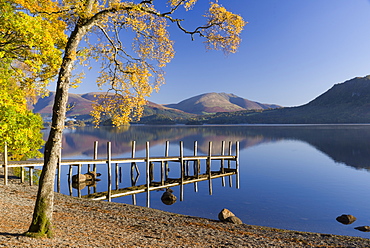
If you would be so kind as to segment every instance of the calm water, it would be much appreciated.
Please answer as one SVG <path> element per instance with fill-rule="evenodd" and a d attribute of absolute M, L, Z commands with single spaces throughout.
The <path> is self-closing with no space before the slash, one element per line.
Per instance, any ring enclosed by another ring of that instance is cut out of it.
<path fill-rule="evenodd" d="M 198 193 L 194 189 L 194 184 L 185 185 L 183 202 L 179 200 L 180 191 L 179 187 L 173 187 L 174 193 L 179 199 L 174 205 L 165 205 L 160 201 L 161 191 L 151 193 L 151 207 L 167 211 L 213 219 L 217 219 L 217 215 L 222 208 L 228 208 L 245 223 L 294 230 L 366 237 L 370 239 L 370 233 L 365 233 L 355 230 L 355 226 L 370 225 L 370 133 L 370 125 L 321 125 L 299 126 L 244 126 L 132 126 L 125 129 L 103 128 L 96 129 L 88 127 L 73 130 L 65 129 L 62 158 L 93 158 L 93 141 L 99 140 L 99 158 L 105 158 L 106 142 L 111 140 L 113 157 L 128 157 L 131 150 L 130 146 L 132 139 L 137 141 L 137 156 L 144 156 L 145 141 L 150 141 L 151 146 L 150 151 L 151 155 L 164 155 L 164 145 L 166 140 L 170 141 L 170 154 L 179 155 L 178 141 L 184 141 L 185 155 L 193 155 L 193 141 L 198 141 L 198 152 L 207 154 L 209 141 L 213 141 L 214 154 L 220 154 L 221 141 L 240 141 L 240 189 L 235 188 L 235 176 L 231 181 L 231 188 L 228 177 L 224 188 L 221 179 L 212 180 L 213 194 L 209 196 L 208 181 L 198 183 Z M 119 188 L 130 186 L 131 181 L 129 165 L 121 165 L 122 175 L 119 182 Z M 97 171 L 103 174 L 96 188 L 98 192 L 107 190 L 106 166 L 100 166 Z M 353 214 L 358 220 L 350 225 L 342 225 L 334 219 L 341 214 Z M 61 193 L 70 194 L 67 179 L 68 169 L 64 166 L 62 173 Z M 146 206 L 146 194 L 137 194 L 136 199 L 137 205 Z M 112 201 L 132 204 L 132 196 L 125 196 Z M 143 172 L 138 178 L 137 184 L 145 184 L 144 164 L 139 166 Z M 170 173 L 177 173 L 177 165 L 172 165 Z M 88 186 L 81 191 L 83 195 L 88 194 Z M 72 195 L 77 196 L 77 190 L 73 188 Z M 87 168 L 82 168 L 85 173 Z"/>

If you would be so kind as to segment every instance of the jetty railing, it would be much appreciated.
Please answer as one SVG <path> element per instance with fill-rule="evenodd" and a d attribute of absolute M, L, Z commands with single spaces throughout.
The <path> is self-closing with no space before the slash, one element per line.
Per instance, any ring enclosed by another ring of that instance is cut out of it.
<path fill-rule="evenodd" d="M 81 174 L 81 169 L 83 165 L 88 165 L 88 171 L 92 168 L 95 172 L 98 165 L 107 165 L 108 190 L 104 192 L 90 194 L 84 197 L 91 198 L 98 200 L 106 200 L 111 201 L 112 198 L 139 193 L 147 192 L 147 204 L 148 208 L 150 204 L 150 191 L 171 187 L 179 185 L 181 194 L 180 201 L 183 197 L 183 188 L 185 184 L 193 183 L 195 184 L 200 181 L 209 180 L 209 186 L 210 194 L 212 194 L 212 179 L 220 177 L 224 178 L 226 176 L 236 175 L 236 187 L 239 188 L 239 142 L 235 142 L 235 155 L 232 154 L 232 143 L 230 140 L 227 155 L 225 153 L 225 146 L 226 142 L 222 141 L 220 154 L 217 155 L 213 154 L 211 140 L 209 143 L 207 155 L 198 155 L 198 145 L 196 140 L 194 143 L 194 150 L 193 155 L 189 156 L 184 155 L 183 141 L 180 141 L 180 150 L 178 156 L 169 156 L 169 140 L 165 145 L 165 155 L 161 157 L 158 156 L 150 157 L 150 143 L 146 141 L 146 146 L 145 157 L 136 157 L 136 142 L 132 140 L 131 151 L 131 157 L 127 158 L 112 158 L 111 142 L 107 142 L 107 154 L 105 159 L 98 159 L 98 142 L 94 141 L 94 155 L 92 159 L 61 159 L 61 153 L 57 169 L 57 191 L 59 192 L 60 188 L 61 172 L 61 166 L 69 165 L 69 180 L 72 180 L 72 166 L 78 166 L 78 174 Z M 145 163 L 145 168 L 146 184 L 139 187 L 122 189 L 118 189 L 118 184 L 116 179 L 116 190 L 112 190 L 112 165 L 116 165 L 115 172 L 116 177 L 118 176 L 118 164 L 125 164 L 131 165 L 131 172 L 135 170 L 138 175 L 140 174 L 138 163 Z M 12 161 L 8 161 L 7 148 L 5 144 L 3 164 L 4 170 L 4 184 L 7 185 L 9 175 L 8 168 L 21 167 L 21 182 L 24 182 L 24 169 L 28 167 L 30 178 L 30 185 L 32 185 L 32 178 L 34 167 L 41 167 L 45 164 L 43 160 Z M 168 179 L 167 174 L 168 162 L 174 162 L 179 164 L 180 168 L 180 177 L 176 179 Z M 161 167 L 161 182 L 154 182 L 153 177 L 153 167 L 154 163 L 160 163 Z M 216 160 L 220 161 L 220 169 L 217 171 L 211 171 L 211 163 Z M 204 161 L 206 165 L 206 174 L 200 174 L 200 167 L 201 161 Z M 189 163 L 193 163 L 194 167 L 194 175 L 189 177 L 188 169 Z M 231 169 L 231 162 L 235 162 L 235 167 Z M 224 163 L 227 162 L 227 167 Z"/>

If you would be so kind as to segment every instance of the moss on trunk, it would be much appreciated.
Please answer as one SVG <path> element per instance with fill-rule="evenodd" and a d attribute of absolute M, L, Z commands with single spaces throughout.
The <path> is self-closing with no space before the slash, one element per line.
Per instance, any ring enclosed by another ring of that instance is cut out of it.
<path fill-rule="evenodd" d="M 47 205 L 46 207 L 45 201 L 41 200 L 38 205 L 36 209 L 38 211 L 34 211 L 33 218 L 33 220 L 29 228 L 29 229 L 24 235 L 35 238 L 46 238 L 44 237 L 52 238 L 53 236 L 53 232 L 51 222 L 51 220 L 47 217 L 46 212 Z"/>

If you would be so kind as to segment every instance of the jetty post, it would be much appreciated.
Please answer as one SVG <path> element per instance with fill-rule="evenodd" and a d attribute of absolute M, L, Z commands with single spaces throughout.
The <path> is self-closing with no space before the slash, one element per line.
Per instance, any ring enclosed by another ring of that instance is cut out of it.
<path fill-rule="evenodd" d="M 72 170 L 72 165 L 69 165 L 68 181 L 69 186 L 69 190 L 70 196 L 73 196 L 72 179 L 72 175 L 73 171 Z"/>
<path fill-rule="evenodd" d="M 136 184 L 137 179 L 140 173 L 137 165 L 136 162 L 132 162 L 131 165 L 131 186 L 135 186 Z M 131 158 L 135 158 L 136 148 L 136 141 L 133 140 L 131 144 Z M 132 194 L 132 204 L 135 205 L 136 205 L 136 194 Z M 135 181 L 134 173 L 134 169 L 136 169 L 137 175 Z"/>
<path fill-rule="evenodd" d="M 163 187 L 165 180 L 165 162 L 162 160 L 160 163 L 161 166 L 160 169 L 161 167 L 160 172 L 161 184 Z"/>
<path fill-rule="evenodd" d="M 78 196 L 80 199 L 82 195 L 81 194 L 80 183 L 81 183 L 79 179 L 77 182 L 78 187 L 77 188 Z M 77 164 L 77 171 L 78 169 L 77 175 L 81 175 L 82 173 L 82 166 L 81 164 Z"/>
<path fill-rule="evenodd" d="M 24 183 L 25 181 L 25 168 L 24 167 L 20 167 L 20 177 L 21 183 Z"/>
<path fill-rule="evenodd" d="M 227 142 L 223 141 L 222 140 L 221 147 L 221 156 L 224 156 L 225 154 L 225 143 Z M 221 173 L 223 174 L 225 173 L 224 164 L 224 159 L 221 159 Z M 222 187 L 225 187 L 225 177 L 222 177 Z"/>
<path fill-rule="evenodd" d="M 196 178 L 199 179 L 200 169 L 200 160 L 198 159 L 199 160 L 194 160 L 193 168 Z M 194 150 L 193 154 L 195 158 L 197 155 L 197 149 L 198 151 L 197 144 L 198 144 L 197 141 L 194 141 Z M 198 183 L 196 182 L 194 182 L 194 191 L 197 192 L 198 192 Z"/>
<path fill-rule="evenodd" d="M 108 201 L 111 202 L 111 193 L 112 187 L 111 176 L 111 163 L 112 157 L 111 146 L 111 142 L 107 142 L 107 161 L 108 183 Z"/>
<path fill-rule="evenodd" d="M 208 154 L 207 163 L 207 169 L 209 185 L 209 195 L 212 195 L 213 191 L 212 190 L 212 179 L 211 181 L 212 173 L 211 169 L 212 153 L 212 141 L 210 141 L 209 144 Z"/>
<path fill-rule="evenodd" d="M 183 141 L 180 141 L 180 165 L 181 181 L 180 188 L 180 201 L 183 201 L 184 197 L 184 181 L 185 169 L 184 162 L 183 145 Z"/>
<path fill-rule="evenodd" d="M 233 154 L 232 153 L 232 141 L 229 141 L 228 154 L 229 155 Z M 233 177 L 229 176 L 229 187 L 232 187 L 232 178 Z M 232 168 L 231 167 L 231 162 L 232 161 L 228 160 L 228 169 Z"/>
<path fill-rule="evenodd" d="M 146 199 L 146 206 L 149 207 L 150 207 L 150 162 L 149 145 L 149 141 L 147 141 L 146 144 L 146 194 L 147 192 Z"/>
<path fill-rule="evenodd" d="M 169 141 L 166 141 L 165 146 L 165 157 L 168 157 L 169 155 L 169 143 L 170 145 Z M 167 180 L 168 176 L 168 168 L 169 170 L 168 165 L 168 161 L 166 161 L 164 162 L 165 168 L 165 180 Z"/>
<path fill-rule="evenodd" d="M 29 183 L 31 187 L 33 184 L 33 174 L 34 168 L 35 167 L 31 166 L 29 168 L 29 176 L 30 180 Z"/>
<path fill-rule="evenodd" d="M 77 165 L 78 169 L 77 175 L 78 174 L 79 175 L 83 173 L 81 173 L 82 167 L 81 169 L 81 164 L 79 164 Z"/>
<path fill-rule="evenodd" d="M 4 159 L 3 157 L 4 161 L 4 185 L 7 185 L 8 183 L 8 157 L 7 146 L 7 142 L 5 142 L 4 149 Z"/>
<path fill-rule="evenodd" d="M 94 141 L 94 152 L 93 159 L 96 160 L 98 159 L 98 141 Z M 93 164 L 93 170 L 96 174 L 96 164 Z"/>
<path fill-rule="evenodd" d="M 59 153 L 57 168 L 57 192 L 60 193 L 60 189 L 61 175 L 61 166 L 62 152 L 62 148 L 61 146 Z M 30 172 L 30 181 L 32 181 L 32 177 Z"/>
<path fill-rule="evenodd" d="M 115 163 L 115 181 L 116 185 L 114 186 L 116 186 L 116 190 L 120 189 L 119 188 L 119 164 L 117 163 Z"/>
<path fill-rule="evenodd" d="M 161 162 L 161 185 L 163 186 L 165 182 L 166 179 L 167 181 L 168 173 L 168 162 L 163 160 Z M 165 158 L 168 157 L 169 149 L 169 141 L 166 141 L 165 146 L 165 155 L 164 153 Z"/>
<path fill-rule="evenodd" d="M 131 157 L 131 158 L 135 158 L 136 146 L 136 141 L 132 141 Z M 132 165 L 132 169 L 135 168 L 138 175 L 140 175 L 140 172 L 136 162 L 132 162 L 131 165 Z"/>
<path fill-rule="evenodd" d="M 236 155 L 235 153 L 236 159 L 235 157 L 236 163 L 236 188 L 239 189 L 240 187 L 239 183 L 240 181 L 239 166 L 239 151 L 240 145 L 238 140 L 236 143 Z"/>

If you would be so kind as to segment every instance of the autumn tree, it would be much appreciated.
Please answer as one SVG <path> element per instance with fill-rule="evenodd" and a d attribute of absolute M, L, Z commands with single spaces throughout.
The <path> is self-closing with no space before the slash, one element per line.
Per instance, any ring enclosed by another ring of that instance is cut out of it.
<path fill-rule="evenodd" d="M 3 152 L 3 148 L 6 141 L 8 148 L 8 154 L 10 159 L 18 160 L 42 155 L 38 150 L 43 143 L 42 135 L 40 131 L 42 127 L 42 121 L 41 117 L 31 112 L 27 107 L 28 103 L 26 99 L 32 101 L 37 95 L 42 94 L 43 90 L 50 80 L 57 74 L 61 59 L 61 52 L 56 46 L 62 46 L 65 40 L 63 32 L 58 32 L 61 36 L 56 35 L 57 27 L 41 18 L 28 15 L 26 11 L 17 11 L 17 5 L 8 1 L 0 0 L 0 114 L 0 152 Z M 60 23 L 64 26 L 64 22 Z"/>
<path fill-rule="evenodd" d="M 1 147 L 0 151 L 4 152 L 5 141 L 8 148 L 8 157 L 9 159 L 18 161 L 27 158 L 40 157 L 41 153 L 38 151 L 43 143 L 42 135 L 40 131 L 43 126 L 42 123 L 42 118 L 38 115 L 34 114 L 28 109 L 24 91 L 15 84 L 10 81 L 7 81 L 0 77 L 0 114 L 0 143 Z"/>
<path fill-rule="evenodd" d="M 170 62 L 174 55 L 173 43 L 169 36 L 168 25 L 172 24 L 193 38 L 199 36 L 204 39 L 208 49 L 222 50 L 227 53 L 236 51 L 240 41 L 240 34 L 245 23 L 241 17 L 228 11 L 215 0 L 209 3 L 209 8 L 206 14 L 206 23 L 191 30 L 184 28 L 182 15 L 186 15 L 183 9 L 189 11 L 197 4 L 197 0 L 168 0 L 166 4 L 162 1 L 156 0 L 129 1 L 113 0 L 108 1 L 104 0 L 62 0 L 54 2 L 50 0 L 37 1 L 33 0 L 13 0 L 17 5 L 18 11 L 36 17 L 51 21 L 60 20 L 66 24 L 65 32 L 68 36 L 68 40 L 63 50 L 63 56 L 58 75 L 50 134 L 45 146 L 44 159 L 44 164 L 40 180 L 39 188 L 32 221 L 27 234 L 34 237 L 45 236 L 52 237 L 52 220 L 55 172 L 62 141 L 62 134 L 65 119 L 68 93 L 70 87 L 81 81 L 81 77 L 73 78 L 72 72 L 78 62 L 87 67 L 92 58 L 101 62 L 100 75 L 97 80 L 98 86 L 108 85 L 109 92 L 113 93 L 114 97 L 108 94 L 98 99 L 94 107 L 93 115 L 98 123 L 104 114 L 110 116 L 116 127 L 126 123 L 136 116 L 140 116 L 147 97 L 164 82 L 164 67 Z"/>

